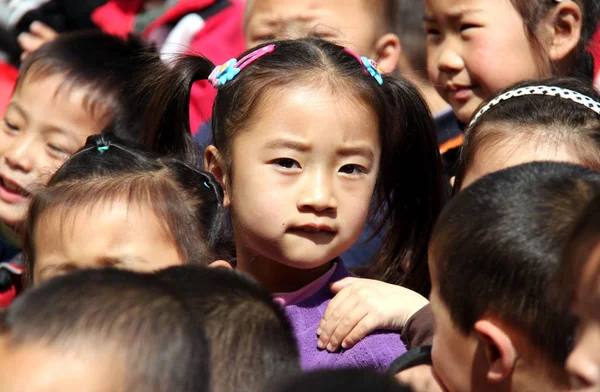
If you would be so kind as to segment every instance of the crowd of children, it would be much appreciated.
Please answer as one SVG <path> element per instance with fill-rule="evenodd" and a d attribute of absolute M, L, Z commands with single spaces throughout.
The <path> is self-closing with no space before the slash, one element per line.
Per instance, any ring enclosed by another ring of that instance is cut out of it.
<path fill-rule="evenodd" d="M 600 391 L 600 93 L 594 87 L 600 8 L 598 0 L 240 0 L 32 1 L 13 0 L 0 4 L 0 55 L 20 67 L 0 124 L 0 391 L 288 392 L 301 391 Z"/>

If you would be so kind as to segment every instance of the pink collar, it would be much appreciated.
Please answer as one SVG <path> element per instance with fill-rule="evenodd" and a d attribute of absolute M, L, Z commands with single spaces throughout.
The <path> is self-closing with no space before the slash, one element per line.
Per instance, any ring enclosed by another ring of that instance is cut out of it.
<path fill-rule="evenodd" d="M 310 297 L 320 290 L 325 285 L 329 282 L 329 280 L 334 273 L 339 263 L 334 262 L 331 268 L 323 275 L 297 291 L 286 293 L 273 293 L 274 301 L 282 307 L 299 303 Z"/>

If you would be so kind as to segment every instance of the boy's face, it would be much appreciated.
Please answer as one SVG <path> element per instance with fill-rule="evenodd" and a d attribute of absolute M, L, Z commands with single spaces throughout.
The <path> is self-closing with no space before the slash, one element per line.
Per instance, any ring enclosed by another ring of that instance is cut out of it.
<path fill-rule="evenodd" d="M 246 7 L 246 14 L 244 30 L 247 47 L 250 48 L 263 43 L 279 39 L 292 38 L 315 37 L 348 47 L 361 55 L 376 59 L 375 43 L 382 34 L 380 11 L 375 1 L 371 2 L 364 0 L 248 0 Z"/>
<path fill-rule="evenodd" d="M 578 381 L 584 391 L 600 391 L 600 240 L 596 245 L 591 257 L 583 269 L 575 301 L 574 311 L 580 320 L 580 328 L 575 348 L 567 359 L 567 368 L 574 379 Z"/>
<path fill-rule="evenodd" d="M 116 201 L 67 215 L 64 220 L 60 218 L 60 213 L 50 211 L 41 217 L 34 234 L 35 246 L 35 264 L 33 270 L 34 281 L 36 285 L 53 277 L 78 269 L 111 267 L 140 272 L 151 272 L 183 263 L 174 240 L 165 226 L 150 209 L 144 209 L 120 201 Z"/>
<path fill-rule="evenodd" d="M 108 358 L 104 358 L 95 351 L 87 359 L 85 355 L 66 354 L 61 350 L 34 344 L 28 344 L 17 347 L 9 347 L 6 343 L 6 338 L 0 338 L 0 391 L 6 392 L 117 392 L 123 389 L 116 387 L 115 366 Z"/>
<path fill-rule="evenodd" d="M 439 290 L 432 263 L 430 260 L 430 265 L 432 287 L 430 298 L 430 303 L 435 322 L 432 350 L 432 360 L 434 371 L 446 391 L 453 392 L 484 391 L 491 390 L 485 381 L 485 371 L 481 365 L 485 363 L 485 356 L 479 347 L 477 339 L 474 335 L 466 335 L 458 329 L 452 320 L 447 306 L 439 297 Z"/>
<path fill-rule="evenodd" d="M 23 222 L 32 193 L 37 187 L 44 185 L 65 160 L 82 146 L 88 136 L 101 132 L 103 126 L 100 121 L 94 118 L 84 106 L 85 92 L 76 88 L 69 91 L 58 89 L 65 79 L 60 75 L 54 75 L 34 80 L 24 79 L 14 93 L 0 125 L 0 220 L 10 225 L 18 225 Z"/>

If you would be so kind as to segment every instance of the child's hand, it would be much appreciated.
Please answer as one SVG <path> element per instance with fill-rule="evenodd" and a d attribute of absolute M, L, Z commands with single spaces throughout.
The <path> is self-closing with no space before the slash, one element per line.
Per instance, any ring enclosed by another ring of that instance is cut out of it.
<path fill-rule="evenodd" d="M 443 390 L 434 374 L 433 369 L 431 365 L 421 365 L 402 371 L 395 376 L 397 380 L 404 384 L 410 385 L 414 392 L 442 392 Z"/>
<path fill-rule="evenodd" d="M 30 26 L 30 31 L 22 33 L 18 36 L 17 40 L 23 51 L 21 56 L 21 60 L 25 60 L 26 56 L 38 49 L 42 45 L 55 39 L 58 35 L 58 33 L 50 27 L 41 22 L 35 21 Z"/>
<path fill-rule="evenodd" d="M 402 287 L 374 280 L 355 278 L 346 278 L 331 284 L 331 289 L 336 295 L 329 304 L 321 321 L 317 332 L 319 336 L 318 347 L 333 352 L 341 347 L 346 349 L 351 347 L 376 329 L 400 330 L 404 326 L 411 316 L 428 303 L 427 299 L 417 293 Z"/>

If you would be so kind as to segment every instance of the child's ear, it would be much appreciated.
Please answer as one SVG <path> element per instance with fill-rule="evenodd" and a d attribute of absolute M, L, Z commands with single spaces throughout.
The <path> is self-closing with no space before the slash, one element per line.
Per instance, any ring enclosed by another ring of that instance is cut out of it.
<path fill-rule="evenodd" d="M 398 66 L 400 58 L 401 48 L 400 41 L 397 35 L 391 33 L 387 33 L 380 37 L 375 44 L 375 59 L 381 69 L 382 74 L 388 74 L 393 72 Z"/>
<path fill-rule="evenodd" d="M 210 172 L 221 185 L 224 193 L 223 203 L 223 207 L 228 207 L 230 204 L 230 186 L 226 168 L 221 154 L 215 146 L 211 145 L 206 148 L 204 156 L 204 166 L 206 171 Z"/>
<path fill-rule="evenodd" d="M 501 382 L 510 376 L 514 369 L 518 354 L 511 338 L 501 326 L 489 320 L 480 320 L 475 323 L 474 328 L 480 343 L 482 345 L 488 361 L 487 377 L 490 382 L 497 383 Z"/>
<path fill-rule="evenodd" d="M 548 53 L 549 59 L 554 62 L 560 62 L 569 58 L 569 56 L 576 48 L 579 44 L 581 38 L 582 22 L 582 13 L 580 8 L 575 1 L 561 1 L 554 9 L 549 17 L 548 21 L 550 24 L 550 35 Z"/>
<path fill-rule="evenodd" d="M 231 265 L 231 264 L 224 260 L 216 260 L 208 265 L 209 268 L 220 268 L 233 269 L 233 267 Z"/>

